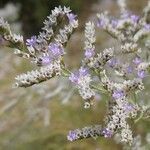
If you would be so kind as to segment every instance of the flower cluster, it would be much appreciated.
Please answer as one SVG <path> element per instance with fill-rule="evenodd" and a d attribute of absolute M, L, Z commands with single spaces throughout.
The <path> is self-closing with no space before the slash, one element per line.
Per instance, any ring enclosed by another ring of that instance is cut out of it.
<path fill-rule="evenodd" d="M 148 3 L 143 12 L 143 16 L 138 16 L 128 11 L 127 9 L 125 0 L 118 0 L 118 4 L 121 10 L 120 17 L 114 19 L 114 17 L 110 17 L 107 12 L 98 14 L 97 29 L 94 21 L 86 23 L 85 28 L 84 57 L 82 61 L 81 66 L 77 71 L 73 72 L 68 69 L 63 59 L 66 45 L 72 33 L 78 25 L 78 21 L 70 9 L 65 7 L 63 8 L 59 7 L 52 10 L 52 14 L 44 21 L 44 26 L 38 36 L 33 36 L 24 42 L 23 37 L 18 35 L 12 34 L 8 23 L 1 18 L 0 21 L 0 33 L 5 40 L 6 40 L 15 47 L 15 54 L 29 59 L 36 64 L 39 69 L 20 75 L 16 77 L 16 87 L 27 87 L 51 79 L 52 77 L 60 75 L 69 79 L 78 90 L 85 103 L 85 108 L 89 108 L 92 105 L 91 100 L 93 100 L 96 92 L 107 95 L 108 99 L 108 108 L 103 127 L 98 125 L 70 131 L 67 137 L 69 141 L 92 137 L 102 136 L 106 138 L 110 138 L 117 134 L 119 135 L 122 143 L 127 143 L 132 144 L 133 140 L 133 134 L 128 120 L 132 118 L 136 122 L 148 113 L 147 109 L 139 105 L 137 96 L 145 87 L 143 80 L 147 77 L 150 70 L 149 53 L 148 49 L 149 47 L 150 25 L 148 20 L 150 9 L 150 0 Z M 95 30 L 100 28 L 117 40 L 117 45 L 106 49 L 100 52 L 96 51 L 95 42 L 96 44 L 96 34 Z"/>
<path fill-rule="evenodd" d="M 32 84 L 36 84 L 47 80 L 55 76 L 57 76 L 61 74 L 61 69 L 60 62 L 58 61 L 56 62 L 55 62 L 49 65 L 41 67 L 39 70 L 35 70 L 35 71 L 28 72 L 25 74 L 18 75 L 16 78 L 16 82 L 15 86 L 18 87 L 28 87 L 34 85 Z"/>
<path fill-rule="evenodd" d="M 87 68 L 80 67 L 82 68 L 78 69 L 80 70 L 76 72 L 71 74 L 69 78 L 71 81 L 71 82 L 75 84 L 79 90 L 79 92 L 83 99 L 87 100 L 91 98 L 95 95 L 94 91 L 90 88 L 90 83 L 92 80 Z"/>
<path fill-rule="evenodd" d="M 98 53 L 95 57 L 91 58 L 87 64 L 90 68 L 101 69 L 102 70 L 105 64 L 113 57 L 113 53 L 114 49 L 112 48 L 108 48 L 110 49 L 105 49 L 102 53 Z"/>
<path fill-rule="evenodd" d="M 119 133 L 121 136 L 121 140 L 122 142 L 126 142 L 131 143 L 133 139 L 132 135 L 132 131 L 131 131 L 129 126 L 127 122 L 127 118 L 129 118 L 131 112 L 134 111 L 135 111 L 135 109 L 133 105 L 128 103 L 126 99 L 125 99 L 121 102 L 120 103 L 121 99 L 118 103 L 115 102 L 111 103 L 111 107 L 109 107 L 110 109 L 109 108 L 109 113 L 105 121 L 106 125 L 106 129 L 111 133 L 111 136 L 116 133 Z M 108 134 L 107 132 L 106 134 Z"/>
<path fill-rule="evenodd" d="M 0 18 L 0 34 L 1 34 L 3 39 L 7 41 L 9 41 L 9 46 L 13 48 L 18 48 L 23 49 L 24 46 L 23 37 L 24 36 L 13 34 L 7 21 L 5 21 L 1 16 Z"/>
<path fill-rule="evenodd" d="M 120 49 L 112 49 L 112 48 L 104 50 L 102 53 L 96 54 L 94 43 L 95 41 L 95 31 L 93 23 L 90 22 L 86 24 L 85 33 L 86 40 L 85 43 L 85 58 L 84 62 L 91 70 L 95 69 L 94 70 L 101 80 L 103 88 L 110 93 L 112 98 L 108 105 L 108 114 L 105 119 L 105 126 L 101 132 L 101 136 L 107 137 L 111 137 L 118 132 L 120 134 L 121 142 L 126 143 L 132 144 L 133 138 L 131 129 L 128 123 L 128 118 L 136 118 L 140 110 L 139 106 L 135 103 L 131 102 L 131 95 L 135 95 L 139 92 L 145 88 L 142 81 L 146 76 L 146 72 L 147 74 L 149 70 L 149 62 L 143 62 L 141 55 L 142 51 L 139 42 L 149 36 L 149 25 L 144 18 L 146 16 L 140 17 L 135 15 L 127 12 L 126 8 L 125 1 L 118 1 L 121 8 L 121 17 L 118 19 L 111 19 L 106 12 L 98 15 L 98 21 L 97 25 L 119 41 L 120 41 Z M 105 64 L 114 69 L 116 74 L 122 77 L 122 81 L 120 81 L 120 78 L 113 80 L 106 75 Z M 117 53 L 121 53 L 124 55 L 133 55 L 130 60 L 126 64 L 124 58 L 118 57 Z M 93 29 L 93 31 L 89 29 Z"/>
<path fill-rule="evenodd" d="M 61 56 L 65 55 L 64 54 L 64 47 L 69 39 L 70 36 L 74 30 L 78 25 L 78 20 L 77 22 L 76 17 L 73 13 L 72 14 L 70 9 L 65 7 L 63 9 L 61 7 L 57 8 L 56 8 L 53 10 L 51 15 L 46 18 L 49 18 L 44 21 L 44 26 L 42 29 L 43 31 L 37 36 L 33 36 L 29 39 L 26 40 L 26 42 L 27 48 L 33 61 L 39 65 L 44 65 L 49 64 L 54 60 L 60 60 Z M 56 28 L 58 28 L 57 26 L 63 23 L 62 19 L 66 19 L 67 25 L 64 25 L 64 27 L 59 29 Z"/>
<path fill-rule="evenodd" d="M 93 22 L 88 22 L 87 24 L 86 22 L 85 29 L 85 44 L 84 48 L 85 52 L 85 59 L 90 60 L 95 54 L 95 48 L 94 44 L 96 40 L 95 33 L 95 26 Z"/>
<path fill-rule="evenodd" d="M 48 16 L 46 20 L 44 22 L 44 26 L 38 36 L 32 36 L 30 39 L 26 39 L 26 42 L 24 41 L 22 36 L 14 34 L 13 35 L 11 31 L 8 23 L 3 20 L 5 19 L 1 18 L 0 19 L 0 30 L 3 38 L 7 41 L 11 43 L 15 48 L 15 49 L 14 53 L 21 57 L 23 57 L 29 59 L 36 64 L 36 65 L 41 67 L 41 68 L 34 71 L 28 72 L 25 74 L 20 75 L 16 77 L 17 82 L 16 83 L 17 86 L 25 87 L 45 81 L 57 75 L 61 75 L 61 69 L 63 65 L 63 56 L 65 53 L 64 49 L 72 33 L 78 25 L 78 20 L 77 20 L 75 15 L 73 14 L 69 8 L 63 7 L 65 8 L 57 7 L 54 10 L 52 10 L 52 14 Z M 65 25 L 63 20 L 67 20 Z M 61 25 L 59 24 L 63 24 L 63 26 Z"/>
<path fill-rule="evenodd" d="M 77 129 L 69 132 L 68 136 L 67 137 L 68 140 L 70 141 L 74 141 L 79 139 L 88 138 L 90 137 L 97 138 L 97 137 L 102 135 L 102 127 L 99 125 L 95 125 L 93 126 L 85 127 L 81 129 Z"/>

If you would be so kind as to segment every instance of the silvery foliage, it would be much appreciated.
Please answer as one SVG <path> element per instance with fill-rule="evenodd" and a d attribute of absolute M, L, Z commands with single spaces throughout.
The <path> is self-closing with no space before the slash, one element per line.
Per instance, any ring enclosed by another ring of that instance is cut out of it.
<path fill-rule="evenodd" d="M 48 80 L 56 76 L 60 77 L 61 76 L 68 78 L 78 90 L 85 103 L 84 107 L 87 108 L 91 107 L 94 102 L 94 97 L 97 92 L 107 95 L 108 99 L 108 110 L 103 125 L 96 125 L 70 131 L 67 137 L 69 141 L 72 141 L 85 138 L 102 136 L 106 138 L 109 138 L 119 133 L 120 142 L 132 145 L 134 140 L 131 128 L 127 120 L 133 120 L 136 122 L 141 119 L 148 119 L 150 116 L 149 111 L 150 107 L 147 105 L 143 105 L 140 101 L 141 95 L 143 96 L 147 86 L 145 80 L 147 81 L 149 77 L 150 66 L 149 55 L 149 51 L 150 47 L 149 43 L 150 27 L 149 21 L 150 5 L 150 0 L 143 11 L 143 15 L 139 16 L 133 14 L 126 9 L 126 0 L 118 0 L 118 4 L 120 8 L 121 12 L 120 16 L 115 19 L 109 16 L 108 12 L 101 13 L 97 15 L 98 19 L 97 23 L 91 21 L 86 23 L 85 28 L 84 58 L 83 58 L 81 67 L 77 71 L 73 72 L 68 69 L 64 61 L 65 49 L 67 43 L 72 33 L 78 26 L 78 21 L 70 9 L 65 7 L 63 8 L 59 7 L 52 10 L 52 14 L 44 21 L 44 26 L 38 36 L 33 36 L 25 41 L 21 35 L 12 34 L 9 24 L 2 18 L 0 20 L 0 32 L 4 40 L 8 41 L 8 46 L 15 49 L 15 54 L 29 60 L 38 66 L 39 68 L 17 76 L 15 87 L 28 87 Z M 96 26 L 105 31 L 118 41 L 118 48 L 107 48 L 102 51 L 97 53 L 95 45 L 96 39 L 95 32 Z"/>

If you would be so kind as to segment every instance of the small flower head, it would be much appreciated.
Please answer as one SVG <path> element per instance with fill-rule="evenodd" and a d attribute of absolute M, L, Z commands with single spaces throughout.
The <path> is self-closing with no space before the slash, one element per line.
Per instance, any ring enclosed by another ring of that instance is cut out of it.
<path fill-rule="evenodd" d="M 137 56 L 133 61 L 133 62 L 135 65 L 139 65 L 142 61 L 140 57 Z"/>
<path fill-rule="evenodd" d="M 91 78 L 91 77 L 89 73 L 87 68 L 82 67 L 79 69 L 80 70 L 76 72 L 71 74 L 69 78 L 70 81 L 75 84 L 75 85 L 78 89 L 79 90 L 79 94 L 81 95 L 84 100 L 85 100 L 89 99 L 95 95 L 95 93 L 93 89 L 92 90 L 90 86 Z"/>
<path fill-rule="evenodd" d="M 88 69 L 83 67 L 82 66 L 79 70 L 79 75 L 82 76 L 86 76 L 88 73 Z"/>
<path fill-rule="evenodd" d="M 36 43 L 37 39 L 36 36 L 32 36 L 31 38 L 26 40 L 26 44 L 27 46 L 31 46 L 34 47 Z"/>
<path fill-rule="evenodd" d="M 115 90 L 112 95 L 112 96 L 114 99 L 118 99 L 124 97 L 125 95 L 123 91 L 121 90 Z"/>
<path fill-rule="evenodd" d="M 105 138 L 111 138 L 113 134 L 112 135 L 112 130 L 111 132 L 108 128 L 104 128 L 106 129 L 103 129 L 102 134 L 103 134 Z"/>
<path fill-rule="evenodd" d="M 106 23 L 105 22 L 104 20 L 100 19 L 98 19 L 97 23 L 97 27 L 102 28 L 104 27 Z"/>
<path fill-rule="evenodd" d="M 108 61 L 108 65 L 113 68 L 113 66 L 114 68 L 117 63 L 118 63 L 117 59 L 113 58 Z"/>
<path fill-rule="evenodd" d="M 41 58 L 41 61 L 42 65 L 47 65 L 51 63 L 51 60 L 49 56 L 45 56 Z"/>
<path fill-rule="evenodd" d="M 76 71 L 74 74 L 73 72 L 69 78 L 72 83 L 78 84 L 78 80 L 82 77 L 87 75 L 88 73 L 88 69 L 83 67 L 82 67 L 78 70 L 80 71 Z"/>
<path fill-rule="evenodd" d="M 74 72 L 76 73 L 72 73 L 69 78 L 70 81 L 75 84 L 78 84 L 79 74 L 79 72 Z"/>
<path fill-rule="evenodd" d="M 145 24 L 144 29 L 150 31 L 150 24 Z"/>
<path fill-rule="evenodd" d="M 142 79 L 145 78 L 146 74 L 144 70 L 139 70 L 137 73 L 138 77 Z"/>
<path fill-rule="evenodd" d="M 130 112 L 134 110 L 135 109 L 133 105 L 134 104 L 128 103 L 127 103 L 123 105 L 123 109 L 127 112 Z"/>
<path fill-rule="evenodd" d="M 75 20 L 77 16 L 72 13 L 68 13 L 67 16 L 69 20 L 69 23 L 73 23 Z"/>
<path fill-rule="evenodd" d="M 87 49 L 85 52 L 85 57 L 88 59 L 94 56 L 95 53 L 93 49 Z"/>
<path fill-rule="evenodd" d="M 118 20 L 115 19 L 114 18 L 111 22 L 112 27 L 115 28 L 116 28 L 118 24 Z"/>
<path fill-rule="evenodd" d="M 64 50 L 63 49 L 59 44 L 55 43 L 51 43 L 48 47 L 48 49 L 53 58 L 57 58 L 62 55 L 64 54 Z"/>
<path fill-rule="evenodd" d="M 137 23 L 139 19 L 139 16 L 135 15 L 131 15 L 131 19 L 133 23 Z"/>
<path fill-rule="evenodd" d="M 132 73 L 133 71 L 133 67 L 132 66 L 128 66 L 127 69 L 127 73 Z"/>
<path fill-rule="evenodd" d="M 75 131 L 69 131 L 69 133 L 67 137 L 67 138 L 69 141 L 73 141 L 77 139 L 77 135 Z"/>

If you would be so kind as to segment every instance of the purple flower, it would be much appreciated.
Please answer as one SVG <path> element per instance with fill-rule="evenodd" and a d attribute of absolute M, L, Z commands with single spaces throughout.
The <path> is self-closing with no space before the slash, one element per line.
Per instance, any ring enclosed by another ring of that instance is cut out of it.
<path fill-rule="evenodd" d="M 150 29 L 150 24 L 145 24 L 144 29 L 145 29 L 149 31 Z"/>
<path fill-rule="evenodd" d="M 48 47 L 48 49 L 52 55 L 52 57 L 56 58 L 64 54 L 63 48 L 58 44 L 56 43 L 51 43 Z"/>
<path fill-rule="evenodd" d="M 109 60 L 108 63 L 110 67 L 116 67 L 114 66 L 118 63 L 117 59 L 113 58 Z"/>
<path fill-rule="evenodd" d="M 143 79 L 146 75 L 145 71 L 144 70 L 140 70 L 140 72 L 139 70 L 137 74 L 139 78 Z"/>
<path fill-rule="evenodd" d="M 76 73 L 72 73 L 69 78 L 70 81 L 75 84 L 78 84 L 79 74 L 79 72 L 74 72 Z"/>
<path fill-rule="evenodd" d="M 133 67 L 132 66 L 128 66 L 127 69 L 127 73 L 132 73 L 133 69 Z"/>
<path fill-rule="evenodd" d="M 104 128 L 106 129 L 103 129 L 102 134 L 103 134 L 105 138 L 109 138 L 112 137 L 113 134 L 112 131 L 111 132 L 108 128 Z"/>
<path fill-rule="evenodd" d="M 69 141 L 73 141 L 77 139 L 78 138 L 76 132 L 74 131 L 69 131 L 69 133 L 67 137 L 67 138 Z"/>
<path fill-rule="evenodd" d="M 86 76 L 88 73 L 88 69 L 83 67 L 82 66 L 79 70 L 79 75 L 82 76 Z"/>
<path fill-rule="evenodd" d="M 139 65 L 142 61 L 140 57 L 136 57 L 133 61 L 133 62 L 135 65 Z"/>
<path fill-rule="evenodd" d="M 50 64 L 51 60 L 50 61 L 50 57 L 46 56 L 41 58 L 42 62 L 42 65 L 46 65 Z"/>
<path fill-rule="evenodd" d="M 77 16 L 72 13 L 68 13 L 67 16 L 69 20 L 69 24 L 70 23 L 74 22 Z"/>
<path fill-rule="evenodd" d="M 85 52 L 85 57 L 89 59 L 89 58 L 93 57 L 95 53 L 93 49 L 87 49 Z"/>
<path fill-rule="evenodd" d="M 123 91 L 121 90 L 115 90 L 112 95 L 112 96 L 114 99 L 118 99 L 124 97 L 125 95 Z"/>
<path fill-rule="evenodd" d="M 134 110 L 134 108 L 133 104 L 129 103 L 128 103 L 123 106 L 123 107 L 126 112 L 130 112 Z"/>
<path fill-rule="evenodd" d="M 117 27 L 118 21 L 114 19 L 111 21 L 111 24 L 114 29 L 115 28 Z"/>
<path fill-rule="evenodd" d="M 87 75 L 88 73 L 88 69 L 83 67 L 81 67 L 78 72 L 77 70 L 76 72 L 71 74 L 69 78 L 70 81 L 75 84 L 78 84 L 79 77 L 80 78 Z"/>
<path fill-rule="evenodd" d="M 131 21 L 132 19 L 133 23 L 137 23 L 139 19 L 139 16 L 135 15 L 131 15 Z"/>
<path fill-rule="evenodd" d="M 34 47 L 35 45 L 37 40 L 36 36 L 32 36 L 31 39 L 27 39 L 26 41 L 26 45 L 29 46 L 30 46 Z"/>
<path fill-rule="evenodd" d="M 97 27 L 104 28 L 105 24 L 105 21 L 101 19 L 98 19 L 97 23 Z"/>

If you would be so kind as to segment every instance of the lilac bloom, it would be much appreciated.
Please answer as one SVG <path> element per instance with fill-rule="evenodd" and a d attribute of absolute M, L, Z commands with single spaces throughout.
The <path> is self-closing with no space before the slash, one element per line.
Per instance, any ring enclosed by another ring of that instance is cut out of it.
<path fill-rule="evenodd" d="M 67 138 L 69 141 L 73 141 L 77 139 L 78 138 L 76 132 L 74 131 L 69 131 L 69 133 L 67 137 Z"/>
<path fill-rule="evenodd" d="M 74 72 L 76 73 L 72 73 L 69 78 L 70 81 L 75 84 L 78 84 L 79 74 L 79 72 Z"/>
<path fill-rule="evenodd" d="M 127 69 L 127 73 L 132 73 L 133 69 L 133 67 L 132 66 L 128 66 Z"/>
<path fill-rule="evenodd" d="M 139 65 L 142 61 L 140 57 L 136 57 L 133 61 L 133 62 L 135 65 Z"/>
<path fill-rule="evenodd" d="M 130 112 L 134 110 L 134 108 L 133 104 L 129 103 L 128 103 L 123 106 L 123 107 L 126 112 Z"/>
<path fill-rule="evenodd" d="M 139 19 L 139 16 L 135 15 L 131 15 L 131 21 L 132 19 L 133 23 L 137 23 Z"/>
<path fill-rule="evenodd" d="M 51 60 L 50 61 L 50 57 L 46 56 L 41 58 L 42 62 L 42 65 L 46 65 L 50 64 Z"/>
<path fill-rule="evenodd" d="M 87 49 L 85 52 L 85 57 L 89 59 L 89 58 L 93 57 L 95 53 L 93 49 Z"/>
<path fill-rule="evenodd" d="M 88 69 L 86 68 L 81 67 L 79 70 L 80 77 L 81 76 L 86 76 L 88 73 Z"/>
<path fill-rule="evenodd" d="M 54 58 L 56 58 L 64 54 L 63 48 L 58 44 L 56 43 L 51 43 L 48 47 L 48 49 L 51 53 Z"/>
<path fill-rule="evenodd" d="M 68 13 L 67 16 L 69 20 L 69 24 L 70 23 L 74 22 L 77 16 L 72 13 Z"/>
<path fill-rule="evenodd" d="M 117 59 L 112 58 L 112 59 L 109 60 L 108 63 L 110 67 L 116 67 L 114 66 L 118 63 Z"/>
<path fill-rule="evenodd" d="M 112 96 L 114 99 L 118 99 L 124 97 L 125 95 L 123 91 L 121 90 L 115 90 L 112 95 Z"/>
<path fill-rule="evenodd" d="M 80 78 L 87 75 L 88 73 L 88 69 L 83 67 L 81 67 L 78 72 L 77 70 L 76 72 L 71 74 L 69 78 L 70 81 L 75 84 L 78 84 L 79 77 Z"/>
<path fill-rule="evenodd" d="M 111 24 L 113 28 L 116 28 L 118 23 L 118 21 L 114 19 L 114 20 L 111 21 Z"/>
<path fill-rule="evenodd" d="M 98 19 L 97 26 L 98 27 L 103 28 L 105 25 L 105 21 L 101 19 Z"/>
<path fill-rule="evenodd" d="M 106 129 L 103 129 L 102 134 L 103 134 L 105 138 L 109 138 L 112 137 L 112 130 L 111 132 L 108 128 L 104 128 Z"/>
<path fill-rule="evenodd" d="M 34 47 L 35 45 L 37 40 L 36 36 L 32 36 L 31 39 L 27 39 L 26 41 L 26 45 L 29 46 L 30 46 Z"/>
<path fill-rule="evenodd" d="M 150 24 L 145 24 L 144 29 L 145 29 L 149 31 L 150 29 Z"/>
<path fill-rule="evenodd" d="M 145 71 L 144 70 L 140 70 L 140 72 L 139 70 L 137 74 L 139 78 L 143 79 L 146 75 Z"/>

